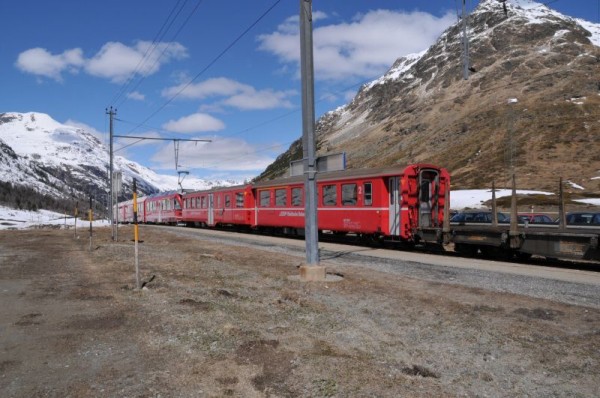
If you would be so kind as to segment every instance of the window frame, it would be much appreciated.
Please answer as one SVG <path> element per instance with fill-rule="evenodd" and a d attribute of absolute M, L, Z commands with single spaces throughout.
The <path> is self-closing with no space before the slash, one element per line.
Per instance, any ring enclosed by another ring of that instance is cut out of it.
<path fill-rule="evenodd" d="M 275 203 L 275 207 L 283 207 L 287 206 L 287 188 L 276 188 L 274 191 Z M 282 194 L 284 195 L 279 195 Z"/>
<path fill-rule="evenodd" d="M 303 187 L 293 187 L 291 190 L 291 206 L 294 207 L 300 207 L 304 206 L 304 191 Z M 295 195 L 299 190 L 300 194 L 299 195 Z M 299 203 L 298 201 L 297 199 L 299 199 Z"/>
<path fill-rule="evenodd" d="M 363 205 L 366 206 L 372 206 L 373 204 L 373 186 L 372 182 L 368 181 L 370 182 L 364 182 L 363 185 Z M 367 185 L 369 188 L 368 193 L 367 190 Z"/>
<path fill-rule="evenodd" d="M 337 184 L 329 184 L 327 185 L 323 185 L 321 191 L 321 198 L 323 206 L 333 207 L 337 206 L 338 197 L 337 192 Z M 327 192 L 331 190 L 333 192 Z"/>
<path fill-rule="evenodd" d="M 268 188 L 264 190 L 259 190 L 259 207 L 264 207 L 262 208 L 270 207 L 271 203 L 271 192 Z M 266 196 L 263 194 L 267 194 Z"/>
<path fill-rule="evenodd" d="M 341 202 L 342 206 L 356 206 L 358 203 L 358 184 L 356 183 L 344 183 L 346 184 L 341 184 Z M 351 198 L 346 197 L 346 193 L 350 191 L 344 189 L 346 186 L 346 188 L 351 187 L 353 187 L 351 192 L 353 194 Z M 346 203 L 349 199 L 352 201 L 350 203 Z"/>

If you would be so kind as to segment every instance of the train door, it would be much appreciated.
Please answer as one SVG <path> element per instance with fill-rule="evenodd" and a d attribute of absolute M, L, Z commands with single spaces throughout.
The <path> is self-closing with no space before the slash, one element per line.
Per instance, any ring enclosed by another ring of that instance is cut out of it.
<path fill-rule="evenodd" d="M 389 235 L 394 236 L 400 236 L 400 212 L 401 206 L 400 183 L 400 177 L 390 177 L 388 181 L 389 201 Z"/>
<path fill-rule="evenodd" d="M 440 179 L 438 171 L 430 169 L 424 169 L 419 172 L 419 227 L 429 227 L 438 226 L 439 203 Z"/>
<path fill-rule="evenodd" d="M 208 196 L 208 225 L 213 227 L 214 223 L 214 202 L 213 193 L 209 193 Z"/>

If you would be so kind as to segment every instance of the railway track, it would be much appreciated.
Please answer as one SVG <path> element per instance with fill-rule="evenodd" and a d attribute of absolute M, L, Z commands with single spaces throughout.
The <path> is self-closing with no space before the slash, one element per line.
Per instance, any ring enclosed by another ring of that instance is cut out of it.
<path fill-rule="evenodd" d="M 400 265 L 405 268 L 409 264 L 421 269 L 420 273 L 433 270 L 444 273 L 443 269 L 450 273 L 476 271 L 511 275 L 516 277 L 539 278 L 568 283 L 586 284 L 600 287 L 600 266 L 596 263 L 577 261 L 554 260 L 550 261 L 540 257 L 533 257 L 527 261 L 518 260 L 506 261 L 475 257 L 464 257 L 450 250 L 399 250 L 395 242 L 387 242 L 381 247 L 343 243 L 336 241 L 319 241 L 320 260 L 325 264 L 350 262 L 357 264 L 383 264 L 386 268 Z M 237 232 L 224 230 L 175 227 L 159 225 L 161 226 L 142 226 L 146 228 L 160 228 L 172 233 L 216 241 L 235 246 L 250 246 L 270 251 L 287 253 L 298 257 L 298 265 L 304 264 L 305 244 L 304 240 L 278 236 Z"/>

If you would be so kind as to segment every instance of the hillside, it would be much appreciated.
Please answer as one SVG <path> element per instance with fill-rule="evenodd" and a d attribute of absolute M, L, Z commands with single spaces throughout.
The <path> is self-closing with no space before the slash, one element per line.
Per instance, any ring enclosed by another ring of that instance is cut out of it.
<path fill-rule="evenodd" d="M 0 113 L 0 204 L 31 210 L 42 208 L 62 211 L 66 208 L 72 208 L 75 201 L 87 201 L 90 195 L 105 206 L 108 200 L 107 195 L 108 190 L 107 171 L 109 167 L 109 151 L 96 137 L 83 129 L 59 123 L 46 114 L 34 112 L 24 113 Z M 123 172 L 123 191 L 119 199 L 131 198 L 133 177 L 138 180 L 138 194 L 148 194 L 161 191 L 178 189 L 177 176 L 160 175 L 145 167 L 122 156 L 114 156 L 114 170 Z M 232 185 L 232 181 L 209 181 L 190 177 L 185 180 L 185 188 L 203 189 L 218 185 Z"/>
<path fill-rule="evenodd" d="M 413 162 L 433 162 L 447 167 L 453 174 L 453 188 L 486 188 L 494 180 L 499 184 L 507 184 L 511 169 L 516 171 L 519 188 L 557 190 L 559 176 L 583 188 L 585 192 L 600 192 L 600 26 L 560 14 L 541 4 L 523 0 L 508 2 L 506 16 L 497 0 L 484 0 L 469 17 L 470 59 L 475 72 L 465 81 L 462 74 L 462 30 L 460 21 L 446 30 L 427 51 L 398 59 L 385 76 L 362 87 L 351 103 L 320 118 L 316 126 L 319 154 L 346 151 L 349 168 L 376 167 Z M 258 178 L 267 179 L 284 174 L 287 158 L 296 159 L 302 155 L 297 142 Z"/>

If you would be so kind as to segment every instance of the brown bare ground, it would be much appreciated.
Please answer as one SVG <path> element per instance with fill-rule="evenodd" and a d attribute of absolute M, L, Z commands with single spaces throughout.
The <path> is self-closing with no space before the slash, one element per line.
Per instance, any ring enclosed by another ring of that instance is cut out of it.
<path fill-rule="evenodd" d="M 143 228 L 139 254 L 144 282 L 155 276 L 142 291 L 134 289 L 133 245 L 130 228 L 121 229 L 121 242 L 111 243 L 109 229 L 95 229 L 91 253 L 86 230 L 76 240 L 73 231 L 56 230 L 0 231 L 0 396 L 7 397 L 197 397 L 303 397 L 560 396 L 595 397 L 600 387 L 600 310 L 517 295 L 401 277 L 353 266 L 343 267 L 344 281 L 336 283 L 298 283 L 287 278 L 297 274 L 298 258 L 254 249 L 228 246 Z"/>

